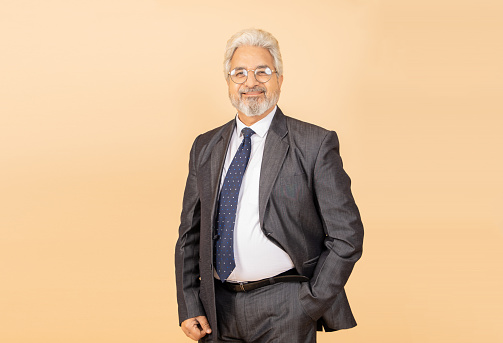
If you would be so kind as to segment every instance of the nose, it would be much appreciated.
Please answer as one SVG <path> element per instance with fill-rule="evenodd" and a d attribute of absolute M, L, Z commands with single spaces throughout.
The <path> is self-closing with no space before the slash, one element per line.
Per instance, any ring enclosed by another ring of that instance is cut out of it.
<path fill-rule="evenodd" d="M 244 84 L 246 87 L 251 88 L 256 87 L 254 86 L 259 85 L 259 82 L 256 80 L 255 75 L 255 70 L 248 70 L 248 75 L 247 79 Z"/>

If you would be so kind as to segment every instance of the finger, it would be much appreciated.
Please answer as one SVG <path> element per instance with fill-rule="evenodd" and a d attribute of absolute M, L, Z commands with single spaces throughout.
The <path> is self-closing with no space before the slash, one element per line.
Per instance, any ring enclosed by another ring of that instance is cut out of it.
<path fill-rule="evenodd" d="M 200 339 L 206 335 L 207 334 L 203 331 L 202 331 L 198 321 L 196 318 L 192 318 L 185 320 L 181 325 L 182 330 L 186 335 L 186 336 L 196 341 Z"/>
<path fill-rule="evenodd" d="M 196 319 L 199 323 L 203 331 L 208 334 L 212 332 L 210 325 L 206 317 L 204 316 L 200 316 L 196 317 Z"/>

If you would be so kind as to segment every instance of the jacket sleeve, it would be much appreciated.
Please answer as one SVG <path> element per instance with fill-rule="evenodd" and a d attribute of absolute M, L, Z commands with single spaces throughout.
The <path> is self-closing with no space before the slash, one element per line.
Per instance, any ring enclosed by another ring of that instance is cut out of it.
<path fill-rule="evenodd" d="M 343 169 L 342 162 L 339 153 L 339 142 L 335 132 L 330 131 L 324 138 L 315 161 L 313 183 L 315 196 L 325 233 L 324 246 L 313 275 L 310 282 L 303 284 L 299 294 L 300 300 L 307 314 L 314 320 L 318 320 L 332 304 L 338 293 L 342 291 L 348 279 L 357 260 L 362 256 L 363 227 L 358 209 L 353 198 L 350 187 L 350 179 Z"/>
<path fill-rule="evenodd" d="M 199 298 L 199 245 L 200 223 L 200 199 L 197 184 L 196 151 L 197 137 L 191 149 L 189 165 L 189 172 L 186 183 L 183 199 L 183 204 L 181 216 L 181 223 L 179 229 L 179 235 L 175 249 L 175 265 L 179 321 L 180 325 L 184 320 L 206 314 Z"/>

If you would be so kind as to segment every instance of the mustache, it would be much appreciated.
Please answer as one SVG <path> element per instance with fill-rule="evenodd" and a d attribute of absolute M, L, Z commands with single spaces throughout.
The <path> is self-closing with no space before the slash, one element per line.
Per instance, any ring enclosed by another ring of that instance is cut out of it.
<path fill-rule="evenodd" d="M 239 93 L 240 95 L 244 93 L 251 92 L 262 92 L 266 93 L 266 89 L 265 87 L 255 86 L 257 87 L 249 88 L 243 88 L 239 89 Z"/>

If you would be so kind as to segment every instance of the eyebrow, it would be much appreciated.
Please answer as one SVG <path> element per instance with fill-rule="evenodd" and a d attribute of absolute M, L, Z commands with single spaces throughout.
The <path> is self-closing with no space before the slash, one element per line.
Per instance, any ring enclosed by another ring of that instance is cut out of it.
<path fill-rule="evenodd" d="M 267 65 L 260 65 L 254 68 L 256 69 L 261 68 L 267 68 L 267 67 L 271 68 Z M 231 70 L 246 70 L 246 68 L 244 67 L 236 67 Z"/>

